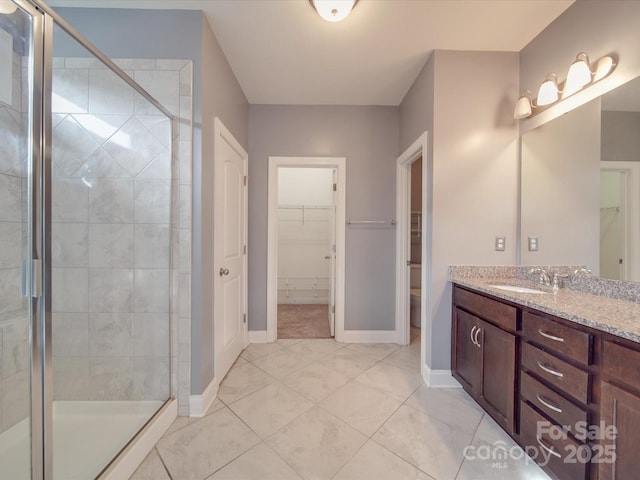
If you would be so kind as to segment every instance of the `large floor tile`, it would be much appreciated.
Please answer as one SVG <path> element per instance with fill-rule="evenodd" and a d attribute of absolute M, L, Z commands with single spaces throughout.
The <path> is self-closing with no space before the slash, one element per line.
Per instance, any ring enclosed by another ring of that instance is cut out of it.
<path fill-rule="evenodd" d="M 339 350 L 323 359 L 323 364 L 336 371 L 342 373 L 350 378 L 354 378 L 370 368 L 378 362 L 378 359 L 370 355 L 358 352 L 348 348 Z"/>
<path fill-rule="evenodd" d="M 331 478 L 366 441 L 366 437 L 335 417 L 318 408 L 314 407 L 280 430 L 270 437 L 266 441 L 297 473 L 307 480 L 322 480 Z"/>
<path fill-rule="evenodd" d="M 370 355 L 374 357 L 379 360 L 381 360 L 386 357 L 393 352 L 397 350 L 401 346 L 394 344 L 389 343 L 375 344 L 357 343 L 347 345 L 347 349 L 348 348 L 354 351 Z"/>
<path fill-rule="evenodd" d="M 130 480 L 171 480 L 171 479 L 155 449 L 153 449 L 147 456 L 143 462 L 130 478 Z"/>
<path fill-rule="evenodd" d="M 376 443 L 372 441 L 368 441 L 356 454 L 351 460 L 350 459 L 332 480 L 433 480 L 433 479 L 396 455 Z"/>
<path fill-rule="evenodd" d="M 411 372 L 392 366 L 379 363 L 374 366 L 356 378 L 356 381 L 376 389 L 398 400 L 403 402 L 412 395 L 419 385 L 423 383 L 422 377 L 419 373 Z"/>
<path fill-rule="evenodd" d="M 381 363 L 397 367 L 412 372 L 420 374 L 421 369 L 420 346 L 418 343 L 416 348 L 415 346 L 401 347 L 383 359 Z"/>
<path fill-rule="evenodd" d="M 301 342 L 305 340 L 303 339 L 282 339 L 278 338 L 276 342 L 282 346 L 285 347 L 289 347 L 296 344 Z"/>
<path fill-rule="evenodd" d="M 312 407 L 314 404 L 278 381 L 234 403 L 230 407 L 249 427 L 261 437 L 265 438 L 281 428 L 304 412 Z"/>
<path fill-rule="evenodd" d="M 320 406 L 369 437 L 399 408 L 402 403 L 372 388 L 357 382 L 351 382 L 341 388 L 324 400 Z"/>
<path fill-rule="evenodd" d="M 247 363 L 231 369 L 221 384 L 217 395 L 224 403 L 229 404 L 274 382 L 275 379 L 251 363 Z"/>
<path fill-rule="evenodd" d="M 205 414 L 205 416 L 215 412 L 225 407 L 225 405 L 220 399 L 216 397 L 210 406 L 207 410 Z"/>
<path fill-rule="evenodd" d="M 254 361 L 253 364 L 274 377 L 281 379 L 289 375 L 314 361 L 318 358 L 313 355 L 311 359 L 304 355 L 290 351 L 287 347 L 275 353 L 261 358 Z"/>
<path fill-rule="evenodd" d="M 519 447 L 512 449 L 501 444 L 497 446 L 475 440 L 465 451 L 465 459 L 457 475 L 456 480 L 550 480 L 550 478 L 535 462 L 525 455 Z"/>
<path fill-rule="evenodd" d="M 157 446 L 158 451 L 172 478 L 183 480 L 202 480 L 260 442 L 259 437 L 253 432 L 226 407 L 189 425 L 160 440 Z"/>
<path fill-rule="evenodd" d="M 324 356 L 342 349 L 344 345 L 338 343 L 331 339 L 307 339 L 303 341 L 287 348 L 291 351 L 305 355 L 315 355 Z"/>
<path fill-rule="evenodd" d="M 164 435 L 165 437 L 199 420 L 199 418 L 194 417 L 178 416 L 173 422 L 165 433 Z"/>
<path fill-rule="evenodd" d="M 473 435 L 475 432 L 484 414 L 483 410 L 476 404 L 466 400 L 457 394 L 456 389 L 440 388 L 431 388 L 423 384 L 416 391 L 405 403 L 408 406 L 416 409 L 432 417 L 449 424 L 452 426 L 465 431 Z"/>
<path fill-rule="evenodd" d="M 473 435 L 453 427 L 407 406 L 402 406 L 374 435 L 372 439 L 426 473 L 439 480 L 454 479 L 464 459 L 464 449 L 471 441 Z"/>
<path fill-rule="evenodd" d="M 241 358 L 251 361 L 265 356 L 276 352 L 282 350 L 283 346 L 275 342 L 273 343 L 253 343 L 243 350 L 241 354 Z"/>
<path fill-rule="evenodd" d="M 227 465 L 212 476 L 207 478 L 208 480 L 301 480 L 300 476 L 264 443 L 260 443 Z"/>
<path fill-rule="evenodd" d="M 284 378 L 282 382 L 305 397 L 315 402 L 319 402 L 348 382 L 350 378 L 324 365 L 322 360 L 302 368 L 293 374 Z"/>

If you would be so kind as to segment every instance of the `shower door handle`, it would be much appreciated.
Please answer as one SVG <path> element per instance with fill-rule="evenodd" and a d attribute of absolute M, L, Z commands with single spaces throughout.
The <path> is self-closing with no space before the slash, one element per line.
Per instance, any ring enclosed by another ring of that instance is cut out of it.
<path fill-rule="evenodd" d="M 220 268 L 219 273 L 220 276 L 225 276 L 230 274 L 229 269 L 225 268 Z"/>
<path fill-rule="evenodd" d="M 30 260 L 22 260 L 22 281 L 21 283 L 22 297 L 28 297 L 37 298 L 41 296 L 41 269 L 40 267 L 41 263 L 39 259 L 34 259 Z"/>

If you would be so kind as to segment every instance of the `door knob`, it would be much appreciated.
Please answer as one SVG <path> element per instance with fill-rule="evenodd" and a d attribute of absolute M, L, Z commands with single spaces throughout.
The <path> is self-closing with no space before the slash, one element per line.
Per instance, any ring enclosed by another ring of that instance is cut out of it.
<path fill-rule="evenodd" d="M 229 275 L 229 269 L 225 268 L 220 268 L 219 273 L 220 277 L 221 276 Z"/>

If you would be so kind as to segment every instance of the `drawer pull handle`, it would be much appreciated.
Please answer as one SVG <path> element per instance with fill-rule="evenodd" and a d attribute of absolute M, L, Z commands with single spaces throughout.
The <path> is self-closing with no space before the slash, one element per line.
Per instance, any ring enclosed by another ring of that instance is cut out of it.
<path fill-rule="evenodd" d="M 478 327 L 474 325 L 470 333 L 470 338 L 473 344 L 476 345 L 475 341 L 474 340 L 474 333 L 475 331 Z"/>
<path fill-rule="evenodd" d="M 562 409 L 559 407 L 555 405 L 548 399 L 539 394 L 536 394 L 538 401 L 548 408 L 558 413 L 562 413 Z"/>
<path fill-rule="evenodd" d="M 564 343 L 564 338 L 552 335 L 548 333 L 541 329 L 538 329 L 538 333 L 544 337 L 551 340 L 559 342 Z"/>
<path fill-rule="evenodd" d="M 481 346 L 478 340 L 478 335 L 480 334 L 481 330 L 482 329 L 478 327 L 478 328 L 474 337 L 474 342 L 476 346 L 480 348 Z"/>
<path fill-rule="evenodd" d="M 542 370 L 548 373 L 557 377 L 562 378 L 564 377 L 564 374 L 555 370 L 544 364 L 539 361 L 538 360 L 537 364 Z"/>
<path fill-rule="evenodd" d="M 541 437 L 537 435 L 536 439 L 538 443 L 541 447 L 552 455 L 558 458 L 561 458 L 561 455 L 554 449 L 548 446 L 543 443 Z"/>

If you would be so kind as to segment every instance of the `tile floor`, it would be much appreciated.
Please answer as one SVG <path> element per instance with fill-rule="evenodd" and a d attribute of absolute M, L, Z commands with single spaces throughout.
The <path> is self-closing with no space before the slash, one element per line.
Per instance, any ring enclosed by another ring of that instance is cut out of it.
<path fill-rule="evenodd" d="M 203 419 L 179 417 L 133 476 L 131 480 L 319 480 L 323 479 L 346 480 L 545 479 L 549 478 L 534 464 L 515 455 L 498 455 L 501 460 L 465 458 L 464 449 L 485 459 L 491 453 L 512 449 L 516 445 L 462 389 L 431 389 L 425 386 L 419 372 L 420 347 L 418 331 L 413 331 L 411 345 L 404 347 L 388 344 L 340 344 L 330 339 L 300 340 L 281 340 L 272 344 L 253 344 L 244 350 L 220 386 L 217 398 Z"/>

